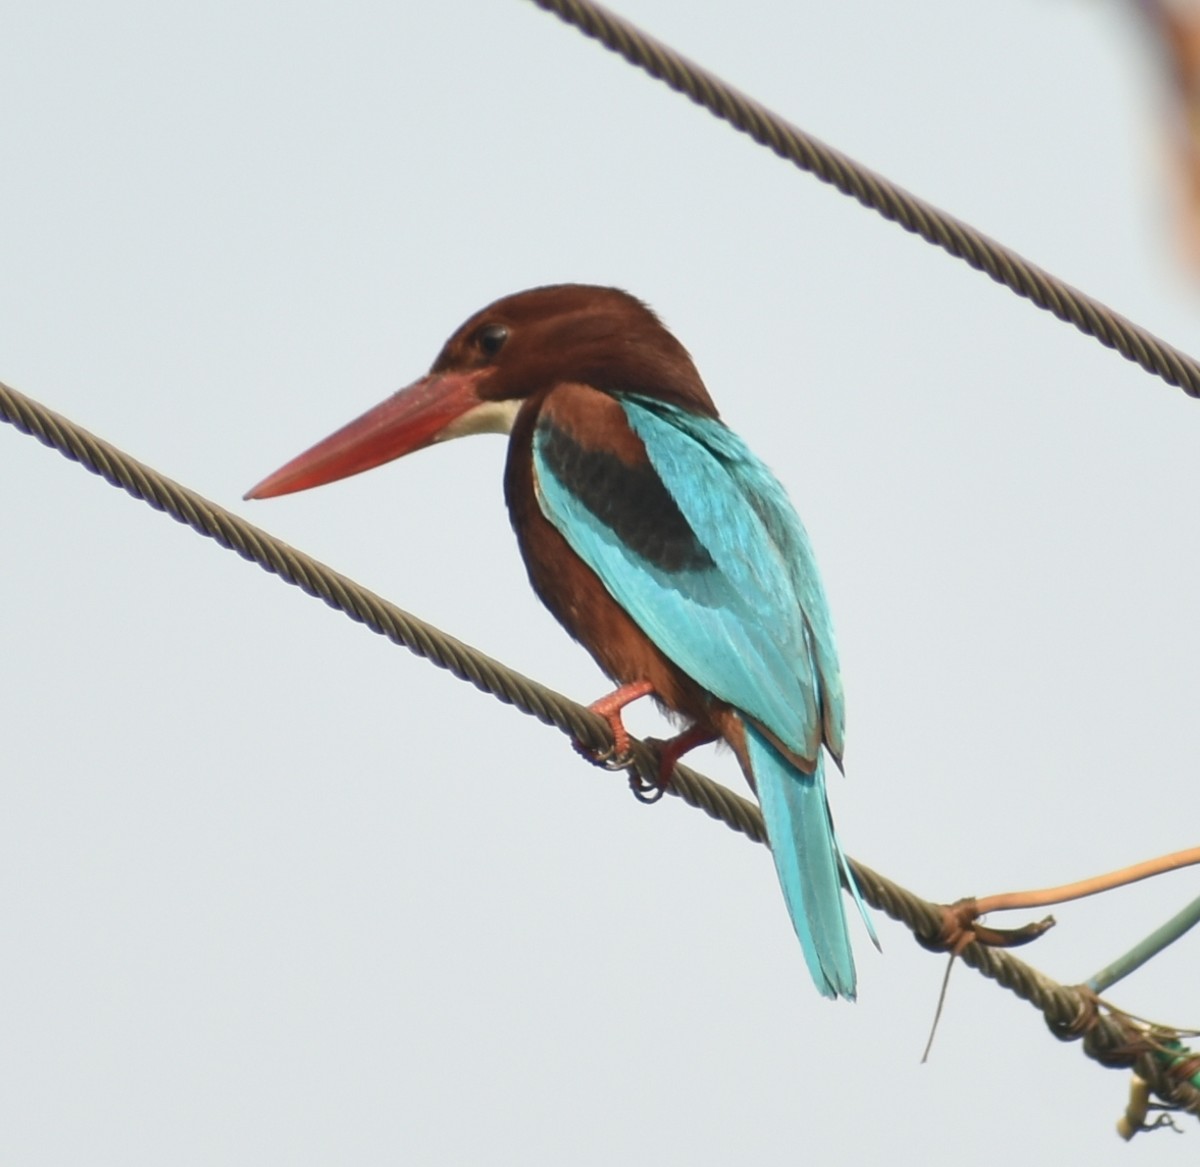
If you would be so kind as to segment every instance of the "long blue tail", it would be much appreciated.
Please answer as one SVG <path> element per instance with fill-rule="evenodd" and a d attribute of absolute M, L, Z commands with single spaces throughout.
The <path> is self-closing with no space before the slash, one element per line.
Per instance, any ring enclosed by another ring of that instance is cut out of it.
<path fill-rule="evenodd" d="M 814 775 L 803 774 L 749 723 L 745 723 L 746 745 L 777 873 L 794 927 L 815 985 L 824 996 L 855 999 L 856 977 L 841 893 L 841 873 L 845 871 L 847 882 L 867 918 L 835 834 L 826 799 L 824 773 L 820 759 Z"/>

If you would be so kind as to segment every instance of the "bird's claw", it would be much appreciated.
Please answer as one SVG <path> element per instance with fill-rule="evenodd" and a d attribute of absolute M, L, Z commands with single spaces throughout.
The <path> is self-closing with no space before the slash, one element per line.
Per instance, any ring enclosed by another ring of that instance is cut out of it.
<path fill-rule="evenodd" d="M 666 792 L 666 787 L 659 782 L 649 782 L 636 770 L 630 768 L 629 779 L 629 786 L 636 800 L 643 804 L 650 805 L 659 802 Z"/>
<path fill-rule="evenodd" d="M 631 748 L 627 746 L 619 751 L 615 744 L 605 750 L 598 753 L 593 754 L 593 761 L 598 765 L 611 772 L 618 772 L 630 769 L 634 764 L 635 759 Z"/>
<path fill-rule="evenodd" d="M 644 804 L 653 804 L 660 800 L 665 792 L 665 786 L 660 782 L 647 781 L 636 768 L 636 761 L 632 748 L 626 744 L 625 749 L 619 749 L 615 743 L 601 750 L 592 750 L 576 740 L 573 744 L 577 752 L 592 764 L 611 772 L 628 771 L 629 785 L 635 799 Z"/>
<path fill-rule="evenodd" d="M 615 743 L 601 750 L 592 749 L 577 740 L 573 740 L 573 745 L 577 753 L 592 764 L 612 772 L 618 772 L 630 769 L 634 763 L 634 753 L 627 742 L 622 749 Z"/>

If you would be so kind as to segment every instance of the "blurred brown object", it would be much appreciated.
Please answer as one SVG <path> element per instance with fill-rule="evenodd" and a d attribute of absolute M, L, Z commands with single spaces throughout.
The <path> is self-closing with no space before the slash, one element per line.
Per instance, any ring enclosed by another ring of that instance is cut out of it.
<path fill-rule="evenodd" d="M 1165 74 L 1174 109 L 1169 119 L 1170 149 L 1180 189 L 1180 230 L 1186 259 L 1195 269 L 1200 269 L 1200 4 L 1193 0 L 1135 0 L 1135 5 L 1144 18 L 1166 67 Z"/>

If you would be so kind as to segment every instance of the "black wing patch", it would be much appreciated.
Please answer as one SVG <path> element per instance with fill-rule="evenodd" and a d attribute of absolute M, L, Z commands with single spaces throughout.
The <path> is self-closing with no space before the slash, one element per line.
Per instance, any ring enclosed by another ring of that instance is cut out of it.
<path fill-rule="evenodd" d="M 632 465 L 606 450 L 587 447 L 544 417 L 538 423 L 538 453 L 549 470 L 599 521 L 609 528 L 626 547 L 647 562 L 669 573 L 715 569 L 715 563 L 649 462 Z"/>

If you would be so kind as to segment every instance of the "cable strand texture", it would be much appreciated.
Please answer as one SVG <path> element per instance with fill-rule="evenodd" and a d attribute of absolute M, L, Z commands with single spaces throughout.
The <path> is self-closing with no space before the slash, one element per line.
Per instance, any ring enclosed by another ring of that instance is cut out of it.
<path fill-rule="evenodd" d="M 914 195 L 795 126 L 620 17 L 589 0 L 532 0 L 537 6 L 553 14 L 784 159 L 931 244 L 960 259 L 1026 299 L 1192 397 L 1200 396 L 1200 362 L 963 222 Z"/>
<path fill-rule="evenodd" d="M 593 751 L 610 746 L 604 720 L 560 694 L 528 678 L 388 602 L 344 576 L 154 470 L 0 382 L 0 418 L 135 497 L 384 636 L 504 702 L 570 735 Z M 1133 1066 L 1165 1103 L 1200 1116 L 1200 1090 L 1170 1073 L 1147 1032 L 1115 1014 L 1099 1014 L 1088 991 L 1060 985 L 1007 952 L 970 943 L 961 955 L 964 962 L 1041 1010 L 1053 1034 L 1066 1041 L 1082 1037 L 1087 1054 L 1107 1066 Z M 669 791 L 757 843 L 766 843 L 759 807 L 687 766 L 676 766 Z M 938 906 L 921 899 L 860 863 L 850 861 L 866 902 L 908 927 L 920 941 L 933 942 L 942 926 Z M 657 779 L 657 757 L 645 744 L 634 741 L 634 765 L 647 782 Z"/>

